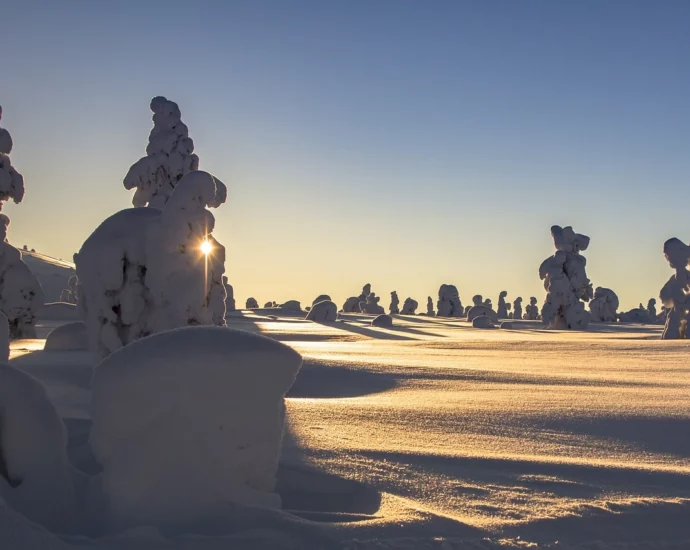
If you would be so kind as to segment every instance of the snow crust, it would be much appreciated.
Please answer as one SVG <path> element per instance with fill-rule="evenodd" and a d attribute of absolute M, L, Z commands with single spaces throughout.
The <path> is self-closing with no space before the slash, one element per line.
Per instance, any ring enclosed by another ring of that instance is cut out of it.
<path fill-rule="evenodd" d="M 127 344 L 154 333 L 184 326 L 225 324 L 225 290 L 222 279 L 225 261 L 225 248 L 212 237 L 215 219 L 205 207 L 216 205 L 221 198 L 214 178 L 206 172 L 195 171 L 185 174 L 162 210 L 155 208 L 136 208 L 120 211 L 104 221 L 85 242 L 74 258 L 79 282 L 79 306 L 84 318 L 91 350 L 103 357 Z M 210 243 L 211 251 L 207 256 L 201 251 L 203 242 Z"/>
<path fill-rule="evenodd" d="M 92 382 L 91 429 L 90 439 L 94 455 L 103 468 L 102 483 L 109 515 L 118 527 L 141 525 L 171 526 L 192 525 L 228 516 L 230 503 L 266 507 L 280 507 L 280 499 L 274 490 L 285 417 L 284 395 L 293 383 L 302 362 L 301 356 L 290 348 L 269 338 L 243 331 L 219 327 L 187 327 L 153 335 L 122 348 L 105 359 L 95 368 Z"/>
<path fill-rule="evenodd" d="M 485 315 L 481 315 L 476 317 L 472 321 L 472 327 L 475 328 L 484 329 L 493 328 L 494 326 L 490 317 Z"/>

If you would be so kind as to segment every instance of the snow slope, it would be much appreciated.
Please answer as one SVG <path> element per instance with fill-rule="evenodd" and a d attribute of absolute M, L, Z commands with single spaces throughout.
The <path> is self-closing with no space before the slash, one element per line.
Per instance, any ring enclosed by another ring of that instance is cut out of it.
<path fill-rule="evenodd" d="M 20 541 L 12 548 L 196 548 L 442 548 L 677 549 L 690 547 L 690 366 L 684 341 L 659 341 L 661 326 L 591 324 L 588 332 L 542 331 L 537 323 L 514 321 L 515 330 L 474 330 L 465 320 L 396 316 L 394 328 L 370 327 L 371 316 L 341 314 L 341 321 L 327 325 L 312 323 L 274 309 L 229 315 L 230 327 L 258 332 L 288 344 L 302 354 L 305 362 L 287 399 L 287 431 L 276 485 L 286 512 L 239 513 L 223 533 L 169 537 L 149 528 L 95 539 L 72 539 L 43 532 L 0 507 L 0 540 Z M 25 344 L 16 342 L 11 364 L 42 380 L 69 430 L 69 456 L 77 467 L 91 474 L 99 470 L 87 448 L 90 360 L 87 353 L 21 351 Z"/>
<path fill-rule="evenodd" d="M 76 274 L 74 264 L 45 255 L 38 253 L 21 250 L 23 260 L 38 279 L 45 293 L 47 303 L 59 301 L 62 291 L 68 287 L 68 281 L 70 277 Z"/>

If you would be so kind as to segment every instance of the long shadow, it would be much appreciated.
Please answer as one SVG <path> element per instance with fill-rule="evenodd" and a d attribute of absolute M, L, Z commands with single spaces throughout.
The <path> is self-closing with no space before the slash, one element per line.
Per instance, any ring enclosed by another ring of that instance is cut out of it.
<path fill-rule="evenodd" d="M 547 421 L 539 425 L 540 428 L 593 436 L 598 438 L 615 440 L 632 445 L 639 449 L 648 452 L 673 455 L 677 457 L 690 458 L 690 418 L 633 416 L 615 418 L 576 418 L 570 417 L 551 422 Z"/>
<path fill-rule="evenodd" d="M 428 332 L 413 328 L 405 326 L 398 325 L 394 325 L 390 330 L 412 334 L 423 336 L 431 336 L 445 338 L 447 337 L 447 335 Z"/>
<path fill-rule="evenodd" d="M 386 374 L 365 370 L 353 369 L 337 365 L 330 365 L 322 361 L 317 361 L 306 358 L 292 387 L 286 397 L 299 398 L 331 398 L 358 397 L 382 392 L 395 388 L 398 384 L 398 377 L 394 374 Z"/>
<path fill-rule="evenodd" d="M 373 339 L 396 340 L 405 340 L 410 341 L 416 339 L 409 337 L 398 334 L 395 334 L 387 332 L 383 332 L 344 322 L 336 322 L 328 325 L 339 329 L 361 335 Z"/>

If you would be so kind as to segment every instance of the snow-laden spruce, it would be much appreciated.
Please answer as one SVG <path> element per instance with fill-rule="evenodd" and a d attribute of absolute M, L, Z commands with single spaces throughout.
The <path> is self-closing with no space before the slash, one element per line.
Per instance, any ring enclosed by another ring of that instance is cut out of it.
<path fill-rule="evenodd" d="M 7 200 L 11 199 L 17 204 L 21 202 L 25 194 L 23 177 L 12 166 L 9 155 L 12 151 L 13 143 L 11 136 L 6 129 L 0 127 L 0 211 Z M 0 123 L 2 118 L 2 108 L 0 105 Z"/>
<path fill-rule="evenodd" d="M 542 320 L 548 328 L 561 329 L 586 329 L 589 321 L 589 315 L 584 306 L 584 302 L 588 302 L 593 296 L 593 290 L 592 285 L 586 274 L 586 258 L 579 253 L 589 247 L 590 238 L 581 234 L 576 234 L 570 226 L 563 228 L 555 225 L 550 228 L 556 250 L 555 254 L 544 261 L 539 268 L 539 276 L 544 281 L 544 285 L 547 295 L 541 311 Z"/>
<path fill-rule="evenodd" d="M 690 273 L 688 269 L 690 260 L 690 247 L 677 238 L 671 238 L 664 243 L 663 253 L 670 266 L 675 272 L 660 291 L 660 300 L 668 310 L 665 327 L 661 339 L 681 339 L 687 337 L 687 325 L 690 309 Z"/>
<path fill-rule="evenodd" d="M 539 308 L 537 304 L 539 300 L 535 297 L 531 297 L 530 302 L 525 308 L 525 319 L 530 320 L 537 320 L 539 317 Z"/>
<path fill-rule="evenodd" d="M 427 301 L 427 315 L 430 316 L 435 316 L 434 306 L 433 304 L 433 300 L 431 296 L 428 296 Z"/>
<path fill-rule="evenodd" d="M 523 317 L 523 312 L 522 303 L 523 299 L 522 297 L 518 297 L 514 300 L 513 305 L 513 309 L 512 318 L 515 319 L 522 319 Z"/>
<path fill-rule="evenodd" d="M 90 349 L 102 357 L 129 343 L 151 334 L 188 325 L 225 325 L 225 295 L 222 277 L 224 272 L 225 248 L 212 237 L 215 219 L 206 207 L 219 205 L 225 198 L 224 188 L 217 188 L 215 179 L 207 172 L 195 171 L 185 175 L 162 210 L 155 208 L 134 208 L 120 211 L 104 221 L 85 242 L 74 258 L 80 284 L 79 305 L 86 325 Z"/>
<path fill-rule="evenodd" d="M 380 299 L 375 293 L 371 292 L 371 293 L 367 295 L 366 299 L 359 304 L 361 314 L 362 313 L 373 314 L 378 315 L 386 313 L 384 309 L 379 303 Z"/>
<path fill-rule="evenodd" d="M 497 314 L 500 319 L 508 319 L 508 314 L 509 306 L 506 301 L 507 291 L 501 291 L 499 295 Z"/>
<path fill-rule="evenodd" d="M 401 312 L 402 315 L 416 315 L 416 310 L 418 306 L 418 302 L 412 298 L 408 297 L 403 304 Z"/>
<path fill-rule="evenodd" d="M 7 232 L 10 221 L 6 215 L 0 213 L 0 309 L 8 319 L 10 339 L 36 338 L 35 324 L 37 315 L 44 305 L 45 297 L 39 281 L 24 262 L 20 251 L 12 246 L 7 241 Z"/>
<path fill-rule="evenodd" d="M 229 284 L 227 276 L 223 276 L 223 283 L 226 293 L 225 306 L 226 304 L 226 313 L 236 311 L 236 305 L 234 297 L 234 291 L 233 286 Z"/>
<path fill-rule="evenodd" d="M 73 530 L 76 514 L 74 484 L 67 454 L 67 430 L 50 401 L 42 384 L 27 374 L 4 363 L 0 363 L 0 506 L 3 500 L 12 508 L 29 519 L 53 531 L 66 532 Z"/>
<path fill-rule="evenodd" d="M 658 318 L 658 315 L 656 305 L 656 299 L 652 298 L 648 301 L 647 308 L 647 310 L 648 314 L 652 320 L 652 322 L 656 322 Z"/>
<path fill-rule="evenodd" d="M 199 169 L 199 159 L 194 152 L 194 144 L 188 133 L 188 128 L 181 120 L 181 113 L 178 105 L 161 96 L 151 99 L 150 108 L 153 113 L 154 126 L 150 133 L 145 156 L 131 166 L 123 182 L 126 189 L 136 189 L 132 202 L 134 206 L 140 207 L 147 206 L 162 208 L 170 198 L 175 188 L 184 175 Z M 216 180 L 218 202 L 210 206 L 217 206 L 225 201 L 226 190 L 222 182 Z"/>
<path fill-rule="evenodd" d="M 399 305 L 400 301 L 396 291 L 392 291 L 391 294 L 391 302 L 389 307 L 389 311 L 391 315 L 400 313 Z"/>
<path fill-rule="evenodd" d="M 285 417 L 285 394 L 292 385 L 302 362 L 301 356 L 289 347 L 271 339 L 244 331 L 217 327 L 187 327 L 154 335 L 120 349 L 101 362 L 95 369 L 92 382 L 91 429 L 90 439 L 94 456 L 103 468 L 102 485 L 109 515 L 117 528 L 139 525 L 153 525 L 193 531 L 195 526 L 221 522 L 233 514 L 232 503 L 265 507 L 281 507 L 280 498 L 274 491 Z"/>
<path fill-rule="evenodd" d="M 619 298 L 614 291 L 608 288 L 600 287 L 596 287 L 593 298 L 589 304 L 591 320 L 597 322 L 613 323 L 617 321 L 618 317 Z"/>
<path fill-rule="evenodd" d="M 319 323 L 330 322 L 336 322 L 338 313 L 336 304 L 329 300 L 324 300 L 314 304 L 306 315 L 305 319 Z"/>
<path fill-rule="evenodd" d="M 457 288 L 453 285 L 443 284 L 439 287 L 437 306 L 437 311 L 436 315 L 439 317 L 462 317 L 464 314 L 464 309 L 461 302 Z"/>

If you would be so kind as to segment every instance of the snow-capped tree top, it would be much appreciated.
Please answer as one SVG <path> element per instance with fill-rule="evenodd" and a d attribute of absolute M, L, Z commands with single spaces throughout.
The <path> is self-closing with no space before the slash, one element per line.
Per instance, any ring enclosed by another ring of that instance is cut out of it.
<path fill-rule="evenodd" d="M 0 153 L 8 154 L 12 151 L 13 142 L 10 133 L 5 129 L 0 127 Z M 0 122 L 2 118 L 2 108 L 0 105 Z"/>

